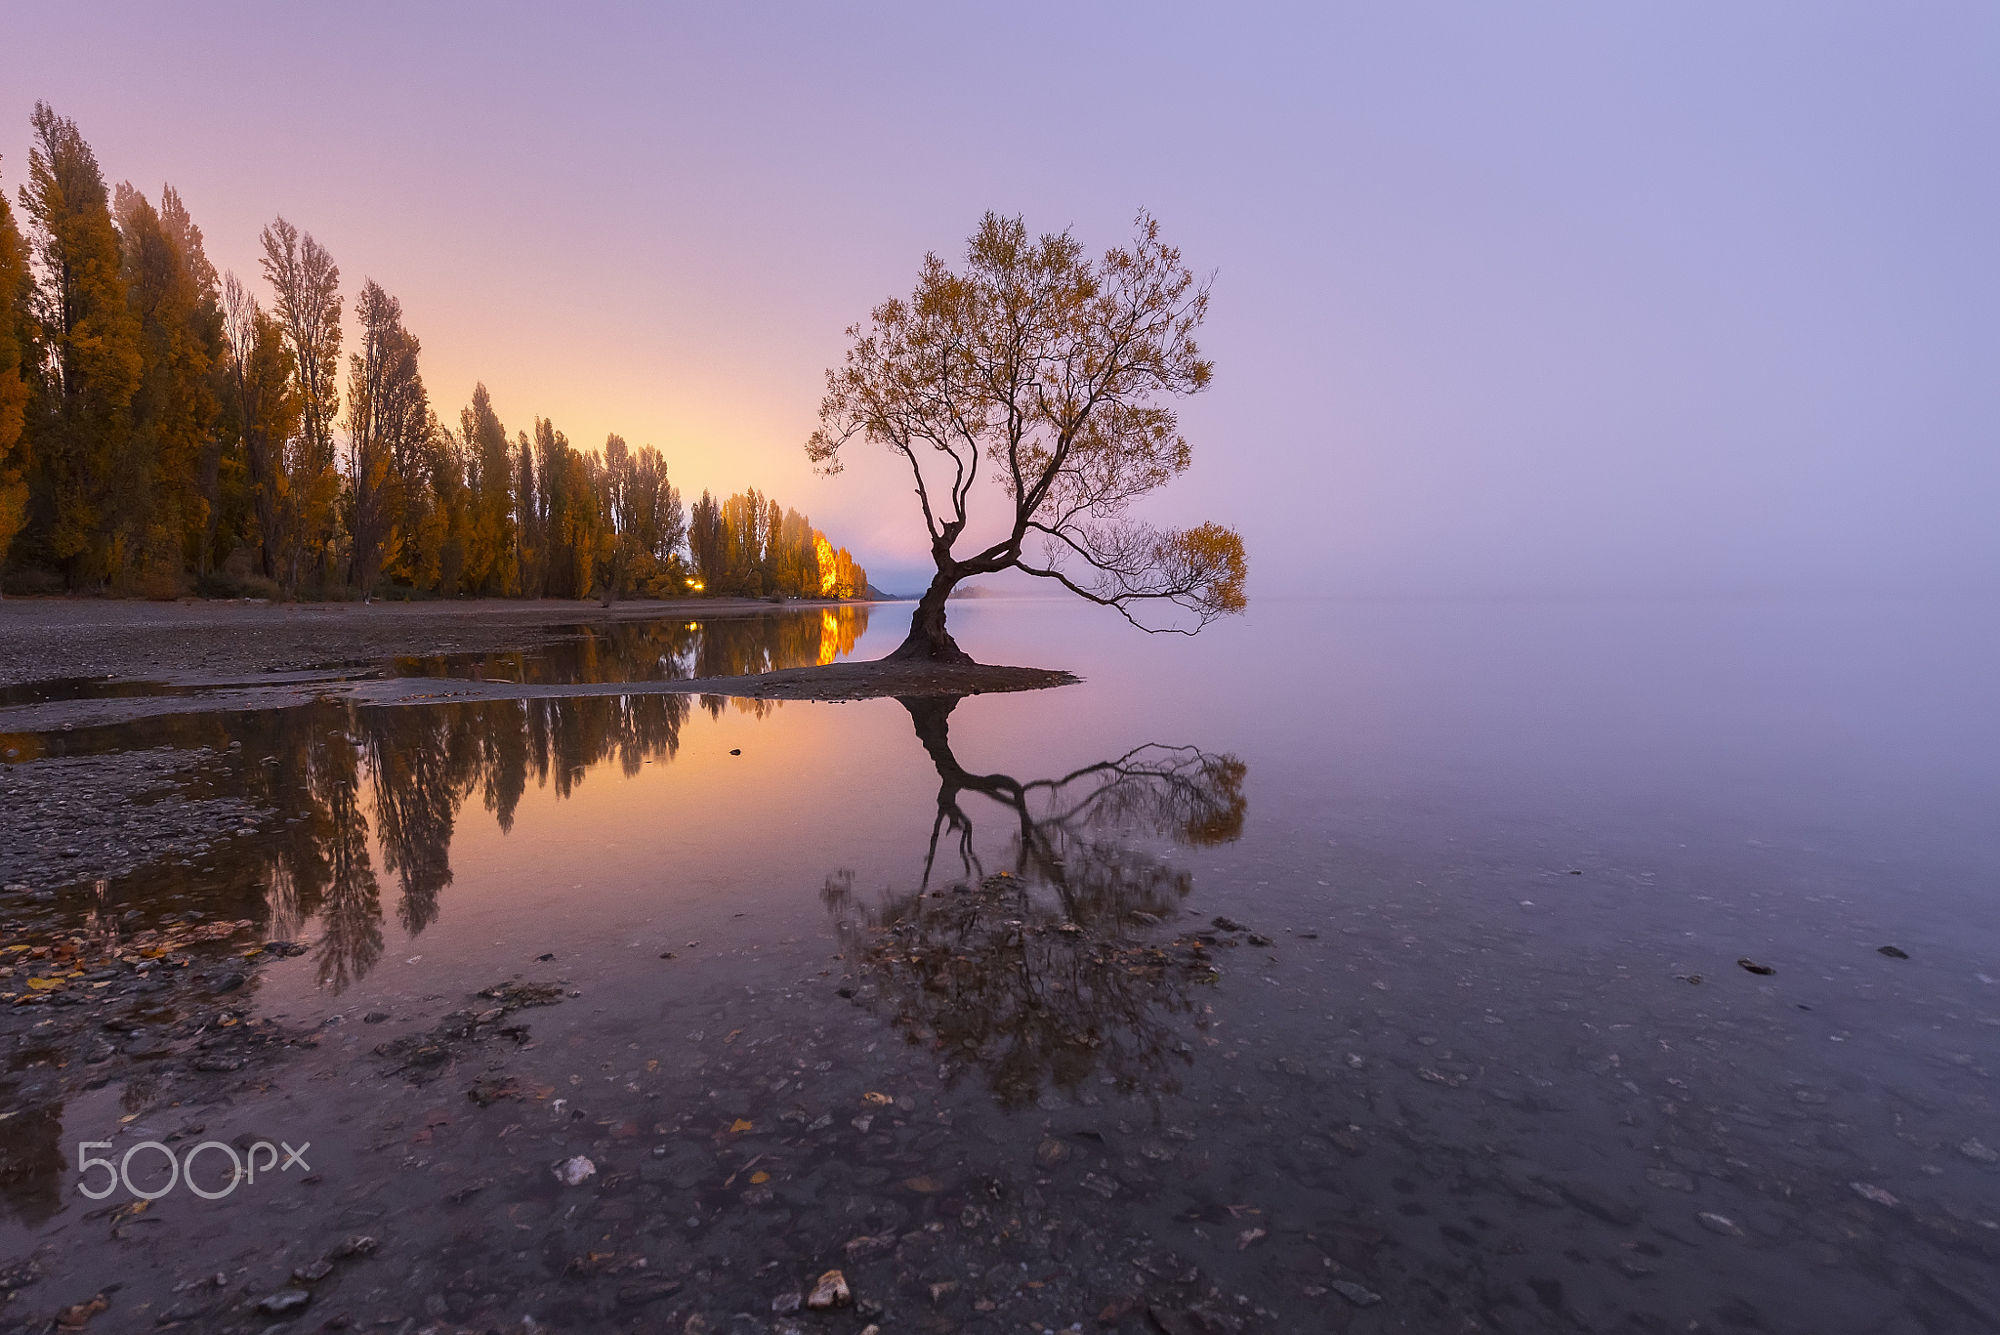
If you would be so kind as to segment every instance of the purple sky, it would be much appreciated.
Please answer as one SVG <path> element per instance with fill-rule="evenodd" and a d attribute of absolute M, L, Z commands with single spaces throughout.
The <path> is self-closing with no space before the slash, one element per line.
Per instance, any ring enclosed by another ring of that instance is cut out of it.
<path fill-rule="evenodd" d="M 700 6 L 675 14 L 550 5 L 49 5 L 10 11 L 0 94 L 0 178 L 11 197 L 25 173 L 29 106 L 41 96 L 81 124 L 110 180 L 180 187 L 219 266 L 254 275 L 256 231 L 280 211 L 330 246 L 351 294 L 370 275 L 401 298 L 447 421 L 483 377 L 510 431 L 548 414 L 580 445 L 613 431 L 663 448 L 683 489 L 758 485 L 813 515 L 892 588 L 913 585 L 920 527 L 888 455 L 866 452 L 839 479 L 815 479 L 800 450 L 844 327 L 909 282 L 925 249 L 955 252 L 985 208 L 1024 212 L 1032 228 L 1071 225 L 1093 250 L 1118 239 L 1143 204 L 1197 267 L 1220 270 L 1208 336 L 1218 382 L 1186 411 L 1197 466 L 1154 513 L 1225 521 L 1246 534 L 1257 593 L 2000 585 L 2000 7 L 1791 5 L 1350 6 L 1173 13 L 1162 6 Z"/>

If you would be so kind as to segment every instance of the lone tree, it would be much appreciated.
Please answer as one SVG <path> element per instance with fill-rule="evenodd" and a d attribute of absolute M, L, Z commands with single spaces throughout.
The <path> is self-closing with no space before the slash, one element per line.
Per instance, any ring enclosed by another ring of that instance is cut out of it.
<path fill-rule="evenodd" d="M 1116 608 L 1142 630 L 1190 633 L 1243 607 L 1246 566 L 1241 538 L 1218 524 L 1165 530 L 1127 517 L 1129 504 L 1185 471 L 1192 455 L 1170 402 L 1208 387 L 1213 371 L 1192 337 L 1207 312 L 1209 289 L 1162 240 L 1157 220 L 1142 211 L 1131 243 L 1092 260 L 1068 231 L 1030 239 L 1022 220 L 988 213 L 970 240 L 962 272 L 927 254 L 912 296 L 891 298 L 851 329 L 845 364 L 831 371 L 808 453 L 823 472 L 840 472 L 842 447 L 858 436 L 885 445 L 908 461 L 937 569 L 914 614 L 910 634 L 890 658 L 970 663 L 946 628 L 947 598 L 960 580 L 1013 568 L 1052 581 L 1093 602 Z M 957 554 L 983 463 L 1013 507 L 1004 533 L 968 555 Z M 1148 609 L 1167 618 L 1149 625 Z"/>

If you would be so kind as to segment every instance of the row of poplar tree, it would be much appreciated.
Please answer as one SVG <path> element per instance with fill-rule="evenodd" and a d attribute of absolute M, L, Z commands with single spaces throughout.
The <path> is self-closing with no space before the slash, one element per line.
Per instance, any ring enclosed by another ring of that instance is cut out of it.
<path fill-rule="evenodd" d="M 399 590 L 445 595 L 584 597 L 689 593 L 859 597 L 867 591 L 866 574 L 800 515 L 752 491 L 684 506 L 659 450 L 610 435 L 601 451 L 576 448 L 545 418 L 510 440 L 482 383 L 451 429 L 433 411 L 399 301 L 370 279 L 354 301 L 359 338 L 342 378 L 343 304 L 339 270 L 325 247 L 281 217 L 263 230 L 261 266 L 271 305 L 205 258 L 201 233 L 171 185 L 153 202 L 127 183 L 110 190 L 76 124 L 37 103 L 26 183 L 19 189 L 20 222 L 0 193 L 0 580 L 20 591 L 100 591 L 168 598 L 185 592 L 336 596 Z"/>

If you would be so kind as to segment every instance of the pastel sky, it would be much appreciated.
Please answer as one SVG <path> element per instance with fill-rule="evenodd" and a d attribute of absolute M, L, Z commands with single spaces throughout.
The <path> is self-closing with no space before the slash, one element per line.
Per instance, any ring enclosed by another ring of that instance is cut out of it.
<path fill-rule="evenodd" d="M 925 250 L 953 252 L 988 207 L 1106 246 L 1144 205 L 1197 267 L 1218 271 L 1207 342 L 1219 376 L 1185 414 L 1198 462 L 1155 514 L 1236 525 L 1250 546 L 1253 594 L 2000 586 L 2000 171 L 2000 6 L 1845 4 L 1795 4 L 903 5 L 14 5 L 0 58 L 0 184 L 20 185 L 35 98 L 78 120 L 110 179 L 181 189 L 219 266 L 254 276 L 257 230 L 281 212 L 329 245 L 351 294 L 369 276 L 402 298 L 439 411 L 449 421 L 482 378 L 510 431 L 543 414 L 586 446 L 612 431 L 663 448 L 684 491 L 757 485 L 815 516 L 889 587 L 912 587 L 922 555 L 912 503 L 887 454 L 864 454 L 838 479 L 816 478 L 800 450 L 843 328 L 911 279 Z"/>

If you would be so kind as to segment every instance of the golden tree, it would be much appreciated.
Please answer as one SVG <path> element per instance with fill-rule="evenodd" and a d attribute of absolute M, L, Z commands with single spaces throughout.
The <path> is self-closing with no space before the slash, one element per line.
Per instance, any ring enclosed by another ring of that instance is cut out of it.
<path fill-rule="evenodd" d="M 1192 457 L 1171 402 L 1207 388 L 1213 371 L 1192 337 L 1208 311 L 1209 285 L 1189 271 L 1150 215 L 1140 213 L 1132 242 L 1093 260 L 1067 231 L 1031 239 L 1021 219 L 987 214 L 971 238 L 962 272 L 928 254 L 911 297 L 887 300 L 851 330 L 844 365 L 831 370 L 808 454 L 825 472 L 840 471 L 842 447 L 858 436 L 885 446 L 908 462 L 937 571 L 914 613 L 910 634 L 891 658 L 969 662 L 946 629 L 946 601 L 957 582 L 1011 568 L 1050 580 L 1093 602 L 1116 608 L 1144 630 L 1192 632 L 1244 606 L 1245 558 L 1239 535 L 1216 524 L 1165 530 L 1128 516 L 1130 504 L 1185 471 Z M 1002 531 L 970 555 L 957 554 L 982 466 L 989 468 L 1012 505 Z M 1146 608 L 1169 613 L 1162 624 L 1147 624 Z"/>
<path fill-rule="evenodd" d="M 275 582 L 293 545 L 291 534 L 295 521 L 294 480 L 288 471 L 287 445 L 299 430 L 300 404 L 294 389 L 294 360 L 281 322 L 265 311 L 233 272 L 223 282 L 224 327 L 228 346 L 225 381 L 230 419 L 238 435 L 240 456 L 246 474 L 261 575 Z"/>
<path fill-rule="evenodd" d="M 296 436 L 288 444 L 285 472 L 290 481 L 286 534 L 291 542 L 283 580 L 287 588 L 295 590 L 308 559 L 324 579 L 337 537 L 339 484 L 333 432 L 339 412 L 338 368 L 342 332 L 339 270 L 328 251 L 311 236 L 279 216 L 261 233 L 263 272 L 274 290 L 275 314 L 292 354 L 297 423 Z"/>
<path fill-rule="evenodd" d="M 43 357 L 39 387 L 46 402 L 34 425 L 35 470 L 42 497 L 39 507 L 44 554 L 63 564 L 72 590 L 103 582 L 113 561 L 106 516 L 115 470 L 131 430 L 131 402 L 142 372 L 138 326 L 128 306 L 119 239 L 110 211 L 110 197 L 96 158 L 75 124 L 38 101 L 33 112 L 28 181 L 19 194 L 40 279 L 35 295 L 34 322 L 40 333 Z"/>
<path fill-rule="evenodd" d="M 350 355 L 347 420 L 349 439 L 346 472 L 349 490 L 350 583 L 364 595 L 373 590 L 378 576 L 418 539 L 429 489 L 430 456 L 437 434 L 418 364 L 421 345 L 403 324 L 401 303 L 371 279 L 365 283 L 354 311 L 361 327 L 360 350 Z"/>
<path fill-rule="evenodd" d="M 31 310 L 32 286 L 28 250 L 4 195 L 0 195 L 0 576 L 4 576 L 8 549 L 26 521 L 28 490 L 25 480 L 24 433 L 30 386 L 28 378 L 38 356 Z"/>
<path fill-rule="evenodd" d="M 119 184 L 113 196 L 129 308 L 137 328 L 140 369 L 123 456 L 113 461 L 110 522 L 128 567 L 123 582 L 157 596 L 175 593 L 189 564 L 203 569 L 213 499 L 203 481 L 217 439 L 220 409 L 212 368 L 222 352 L 224 332 L 214 273 L 200 247 L 200 236 L 172 187 L 164 188 L 160 210 L 128 183 Z"/>

